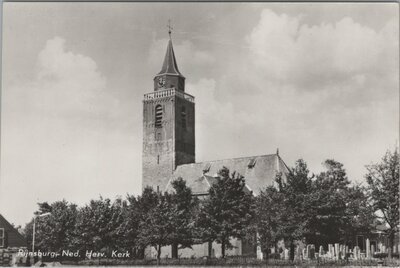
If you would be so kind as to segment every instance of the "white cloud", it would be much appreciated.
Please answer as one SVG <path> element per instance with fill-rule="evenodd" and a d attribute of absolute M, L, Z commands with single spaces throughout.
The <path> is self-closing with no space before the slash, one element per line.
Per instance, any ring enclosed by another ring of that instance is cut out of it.
<path fill-rule="evenodd" d="M 333 23 L 310 26 L 303 24 L 300 16 L 279 15 L 265 8 L 261 13 L 260 19 L 245 40 L 251 51 L 235 54 L 230 63 L 226 65 L 225 75 L 219 79 L 211 80 L 200 80 L 196 85 L 188 85 L 188 89 L 197 97 L 197 137 L 200 160 L 235 157 L 245 155 L 273 153 L 276 147 L 280 147 L 285 160 L 291 165 L 298 158 L 303 157 L 310 163 L 312 171 L 318 171 L 321 162 L 327 158 L 335 158 L 348 166 L 351 179 L 361 180 L 365 164 L 375 160 L 388 148 L 393 145 L 398 135 L 398 91 L 399 87 L 398 74 L 398 27 L 392 19 L 380 30 L 374 30 L 358 23 L 349 18 L 343 18 Z"/>
<path fill-rule="evenodd" d="M 380 75 L 397 68 L 398 58 L 398 26 L 394 20 L 388 22 L 384 28 L 378 32 L 370 28 L 361 25 L 347 17 L 333 23 L 310 26 L 302 23 L 301 17 L 291 17 L 284 14 L 279 15 L 268 9 L 264 9 L 261 14 L 260 20 L 246 40 L 253 54 L 252 59 L 258 70 L 257 74 L 262 74 L 272 80 L 284 81 L 309 90 L 320 89 L 327 85 L 340 80 L 345 80 L 357 75 L 368 74 L 373 75 L 377 73 Z"/>
<path fill-rule="evenodd" d="M 106 78 L 99 72 L 96 62 L 88 56 L 66 50 L 66 41 L 59 36 L 47 41 L 37 58 L 37 75 L 31 82 L 3 89 L 1 156 L 2 174 L 0 192 L 0 210 L 9 210 L 9 200 L 17 201 L 15 194 L 18 188 L 30 190 L 24 192 L 24 202 L 17 202 L 24 215 L 14 216 L 26 222 L 30 216 L 27 212 L 34 212 L 37 201 L 52 201 L 64 198 L 70 201 L 84 203 L 100 194 L 110 197 L 124 193 L 129 189 L 134 189 L 134 170 L 126 168 L 141 161 L 138 154 L 136 158 L 132 137 L 124 134 L 122 130 L 126 121 L 118 100 L 108 91 Z M 114 188 L 109 186 L 115 182 Z M 14 215 L 19 213 L 14 211 Z"/>

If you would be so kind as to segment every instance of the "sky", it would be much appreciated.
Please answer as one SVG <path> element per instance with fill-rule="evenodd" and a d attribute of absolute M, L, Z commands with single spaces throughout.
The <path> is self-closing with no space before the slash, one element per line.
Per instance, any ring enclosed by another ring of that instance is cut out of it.
<path fill-rule="evenodd" d="M 63 199 L 82 205 L 99 196 L 112 198 L 141 193 L 142 96 L 152 91 L 154 76 L 160 71 L 168 40 L 167 22 L 171 19 L 173 28 L 172 39 L 179 69 L 186 78 L 186 92 L 196 97 L 196 162 L 275 153 L 278 147 L 280 155 L 288 166 L 293 166 L 296 160 L 303 157 L 312 173 L 323 171 L 322 161 L 332 158 L 343 163 L 350 180 L 357 184 L 364 181 L 365 165 L 380 161 L 386 150 L 395 148 L 399 134 L 399 10 L 396 3 L 291 3 L 80 3 L 7 3 L 3 3 L 0 212 L 11 222 L 22 226 L 30 220 L 39 202 L 52 202 Z"/>

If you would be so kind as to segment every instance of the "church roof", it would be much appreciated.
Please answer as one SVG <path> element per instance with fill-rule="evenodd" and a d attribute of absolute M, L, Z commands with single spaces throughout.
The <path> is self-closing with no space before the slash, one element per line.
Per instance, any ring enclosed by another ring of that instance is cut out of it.
<path fill-rule="evenodd" d="M 198 195 L 204 195 L 208 193 L 208 190 L 217 179 L 217 174 L 223 167 L 227 167 L 232 172 L 240 173 L 245 178 L 247 189 L 257 195 L 262 190 L 266 187 L 273 184 L 277 173 L 282 172 L 284 179 L 289 171 L 286 165 L 280 157 L 276 154 L 272 154 L 270 155 L 254 156 L 230 159 L 210 161 L 197 163 L 187 164 L 177 166 L 172 178 L 172 180 L 180 177 L 186 181 L 186 185 L 192 189 L 193 194 Z M 170 191 L 172 187 L 170 181 L 167 186 L 166 190 Z"/>
<path fill-rule="evenodd" d="M 176 60 L 171 39 L 169 39 L 168 45 L 163 64 L 161 71 L 157 74 L 157 76 L 166 74 L 171 75 L 177 75 L 183 77 L 183 76 L 179 71 Z"/>

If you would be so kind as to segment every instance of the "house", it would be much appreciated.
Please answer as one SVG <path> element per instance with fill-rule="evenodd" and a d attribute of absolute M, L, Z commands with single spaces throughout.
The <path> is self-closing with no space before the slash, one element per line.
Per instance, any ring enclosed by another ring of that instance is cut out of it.
<path fill-rule="evenodd" d="M 13 248 L 27 247 L 27 243 L 26 239 L 11 225 L 0 213 L 0 249 Z"/>

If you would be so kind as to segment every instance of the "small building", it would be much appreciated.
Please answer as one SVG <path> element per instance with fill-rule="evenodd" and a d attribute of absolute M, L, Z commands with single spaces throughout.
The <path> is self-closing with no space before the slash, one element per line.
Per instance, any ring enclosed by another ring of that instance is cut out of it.
<path fill-rule="evenodd" d="M 360 248 L 361 252 L 365 252 L 370 251 L 372 255 L 375 253 L 389 253 L 390 247 L 389 238 L 387 234 L 388 228 L 385 224 L 377 224 L 374 228 L 371 233 L 367 234 L 355 234 L 355 240 L 354 245 Z M 392 247 L 392 254 L 400 254 L 400 236 L 398 231 L 394 235 L 394 239 Z"/>
<path fill-rule="evenodd" d="M 26 239 L 11 225 L 0 213 L 0 249 L 12 248 L 16 248 L 27 247 L 27 243 Z"/>

